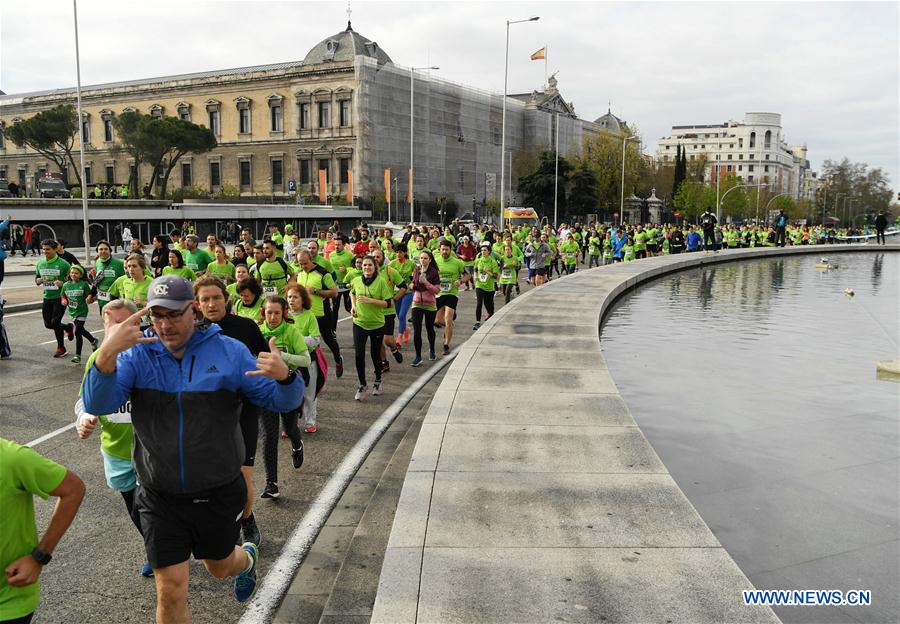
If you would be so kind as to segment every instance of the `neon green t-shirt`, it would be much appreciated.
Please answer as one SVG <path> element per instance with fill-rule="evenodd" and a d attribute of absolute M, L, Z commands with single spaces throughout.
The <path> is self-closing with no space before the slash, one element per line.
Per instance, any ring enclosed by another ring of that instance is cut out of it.
<path fill-rule="evenodd" d="M 48 261 L 43 257 L 37 262 L 35 273 L 36 277 L 40 277 L 42 281 L 43 298 L 46 300 L 59 299 L 61 295 L 60 287 L 54 282 L 59 281 L 66 281 L 71 265 L 59 256 L 55 256 L 53 260 Z"/>
<path fill-rule="evenodd" d="M 176 268 L 172 266 L 167 266 L 163 268 L 163 275 L 167 275 L 172 274 L 180 276 L 192 282 L 195 281 L 196 277 L 195 272 L 186 266 L 180 268 Z"/>
<path fill-rule="evenodd" d="M 486 256 L 482 255 L 478 255 L 474 261 L 475 273 L 475 287 L 485 291 L 492 292 L 495 290 L 496 279 L 500 273 L 500 268 L 496 260 L 493 255 L 489 254 Z"/>
<path fill-rule="evenodd" d="M 277 259 L 274 261 L 264 261 L 256 266 L 256 269 L 252 272 L 258 277 L 263 292 L 263 296 L 277 295 L 283 297 L 285 296 L 285 288 L 291 276 L 297 273 L 296 269 L 282 260 Z"/>
<path fill-rule="evenodd" d="M 88 306 L 86 300 L 87 295 L 90 293 L 90 285 L 83 279 L 76 282 L 66 281 L 62 287 L 62 294 L 67 298 L 67 310 L 70 316 L 74 319 L 84 318 L 88 316 Z"/>
<path fill-rule="evenodd" d="M 357 297 L 363 296 L 386 301 L 393 298 L 393 289 L 379 274 L 368 286 L 364 282 L 362 276 L 356 277 L 350 285 L 351 295 Z M 371 303 L 363 303 L 357 299 L 355 305 L 356 315 L 353 319 L 353 323 L 366 330 L 372 330 L 384 326 L 384 308 Z"/>
<path fill-rule="evenodd" d="M 324 273 L 314 268 L 312 271 L 307 272 L 302 270 L 297 273 L 297 283 L 307 288 L 311 288 L 318 291 L 323 290 L 329 290 L 335 287 L 335 283 L 330 273 Z M 324 298 L 320 295 L 309 292 L 312 302 L 311 310 L 317 318 L 324 316 Z"/>
<path fill-rule="evenodd" d="M 461 278 L 465 271 L 465 265 L 459 258 L 451 254 L 449 258 L 445 259 L 439 254 L 435 256 L 435 262 L 440 274 L 440 291 L 437 296 L 439 298 L 445 296 L 458 296 L 459 292 L 457 282 Z"/>
<path fill-rule="evenodd" d="M 221 265 L 214 261 L 207 266 L 207 272 L 210 274 L 217 274 L 232 279 L 235 277 L 235 268 L 231 261 L 226 260 L 225 264 Z"/>
<path fill-rule="evenodd" d="M 39 542 L 35 520 L 33 496 L 37 495 L 45 499 L 61 484 L 68 471 L 65 467 L 46 458 L 31 449 L 0 437 L 0 529 L 0 563 L 4 567 L 24 556 L 29 555 Z M 10 587 L 5 573 L 0 575 L 0 620 L 9 620 L 23 617 L 35 611 L 39 603 L 40 588 L 38 582 L 19 588 Z"/>
<path fill-rule="evenodd" d="M 131 403 L 128 399 L 115 413 L 97 416 L 102 428 L 100 432 L 101 450 L 108 455 L 121 459 L 132 460 L 133 428 L 131 421 Z M 99 349 L 90 355 L 84 369 L 84 378 L 97 357 Z M 79 398 L 82 390 L 79 387 Z"/>
<path fill-rule="evenodd" d="M 188 251 L 184 254 L 185 266 L 191 269 L 195 273 L 199 273 L 206 270 L 210 262 L 210 257 L 205 250 L 198 249 L 192 252 Z"/>

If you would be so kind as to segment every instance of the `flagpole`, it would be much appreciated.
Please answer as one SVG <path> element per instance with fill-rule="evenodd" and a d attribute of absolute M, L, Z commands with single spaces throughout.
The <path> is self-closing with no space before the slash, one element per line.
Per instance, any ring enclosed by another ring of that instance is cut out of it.
<path fill-rule="evenodd" d="M 545 64 L 545 81 L 544 85 L 545 91 L 548 87 L 548 64 L 549 46 L 545 46 L 545 52 L 544 56 Z"/>

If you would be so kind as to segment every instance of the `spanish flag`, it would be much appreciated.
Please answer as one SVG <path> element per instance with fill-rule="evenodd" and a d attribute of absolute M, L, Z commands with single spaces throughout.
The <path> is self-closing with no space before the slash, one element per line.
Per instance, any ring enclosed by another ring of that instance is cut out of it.
<path fill-rule="evenodd" d="M 546 47 L 544 47 L 532 54 L 530 58 L 532 61 L 537 60 L 544 60 L 546 57 Z"/>

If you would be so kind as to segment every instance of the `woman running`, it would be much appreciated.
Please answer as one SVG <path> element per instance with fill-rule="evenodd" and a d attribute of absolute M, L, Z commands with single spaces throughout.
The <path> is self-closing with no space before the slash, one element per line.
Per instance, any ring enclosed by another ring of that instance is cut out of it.
<path fill-rule="evenodd" d="M 246 264 L 239 264 L 235 266 L 235 280 L 233 283 L 226 285 L 226 292 L 229 296 L 229 300 L 232 304 L 240 298 L 237 292 L 237 286 L 239 282 L 246 278 L 250 277 L 249 270 Z"/>
<path fill-rule="evenodd" d="M 183 255 L 179 252 L 175 250 L 170 250 L 168 256 L 169 256 L 168 265 L 162 269 L 163 275 L 173 274 L 178 275 L 192 282 L 197 278 L 193 270 L 186 266 Z"/>
<path fill-rule="evenodd" d="M 124 261 L 112 257 L 112 247 L 107 241 L 102 240 L 96 245 L 97 258 L 94 265 L 91 297 L 88 299 L 89 303 L 96 299 L 101 313 L 103 308 L 112 298 L 108 291 L 117 278 L 125 275 Z"/>
<path fill-rule="evenodd" d="M 385 254 L 379 249 L 374 252 L 373 256 L 380 275 L 387 283 L 393 293 L 392 300 L 383 312 L 384 317 L 383 340 L 380 351 L 382 363 L 382 373 L 389 371 L 389 364 L 386 359 L 386 347 L 390 351 L 397 363 L 402 363 L 403 359 L 400 346 L 394 336 L 394 330 L 396 323 L 396 304 L 407 291 L 407 285 L 401 274 L 386 263 Z"/>
<path fill-rule="evenodd" d="M 412 305 L 413 293 L 408 287 L 403 296 L 398 299 L 395 305 L 397 317 L 398 343 L 409 344 L 409 328 L 407 323 L 410 306 Z M 407 245 L 403 243 L 398 243 L 395 247 L 397 256 L 390 264 L 391 268 L 398 272 L 402 277 L 405 283 L 409 286 L 416 265 L 407 257 Z"/>
<path fill-rule="evenodd" d="M 126 274 L 115 281 L 110 288 L 109 292 L 114 297 L 128 300 L 135 304 L 139 310 L 145 307 L 148 300 L 148 289 L 153 279 L 147 273 L 147 267 L 144 256 L 140 254 L 131 254 L 126 258 L 125 265 Z M 141 330 L 149 329 L 150 323 L 149 315 L 145 315 L 141 320 Z"/>
<path fill-rule="evenodd" d="M 375 376 L 373 395 L 382 395 L 382 366 L 381 351 L 384 335 L 385 318 L 384 311 L 389 305 L 393 305 L 393 288 L 379 275 L 375 258 L 368 256 L 362 260 L 362 275 L 354 279 L 350 286 L 351 312 L 353 319 L 353 331 L 356 368 L 360 384 L 355 396 L 356 401 L 361 401 L 368 395 L 369 389 L 366 381 L 365 358 L 365 342 L 370 341 L 370 355 L 374 366 Z"/>
<path fill-rule="evenodd" d="M 85 329 L 85 324 L 88 314 L 88 304 L 86 300 L 90 293 L 90 286 L 84 278 L 85 270 L 79 265 L 73 265 L 70 269 L 67 282 L 62 285 L 62 295 L 65 299 L 68 313 L 72 317 L 75 329 L 76 355 L 70 360 L 74 363 L 80 363 L 84 337 L 91 343 L 93 350 L 97 349 L 99 342 L 92 334 Z"/>
<path fill-rule="evenodd" d="M 237 282 L 236 291 L 238 296 L 237 300 L 233 302 L 233 313 L 253 320 L 259 323 L 261 316 L 261 310 L 263 302 L 262 293 L 262 289 L 258 281 L 250 276 Z"/>
<path fill-rule="evenodd" d="M 301 369 L 306 384 L 302 409 L 305 424 L 304 431 L 309 434 L 317 432 L 317 394 L 322 384 L 324 372 L 321 367 L 318 350 L 320 339 L 320 332 L 315 315 L 311 310 L 312 302 L 308 291 L 297 283 L 289 283 L 286 287 L 286 295 L 290 315 L 298 331 L 302 334 L 310 356 L 311 361 L 309 365 Z"/>
<path fill-rule="evenodd" d="M 505 304 L 510 302 L 512 292 L 518 280 L 518 270 L 521 265 L 521 262 L 508 242 L 504 247 L 499 259 L 500 269 L 500 283 L 504 296 Z"/>
<path fill-rule="evenodd" d="M 476 307 L 476 322 L 472 330 L 479 330 L 481 323 L 483 306 L 487 313 L 486 319 L 494 314 L 495 281 L 499 275 L 500 268 L 491 251 L 491 243 L 485 242 L 480 247 L 481 253 L 474 262 L 475 278 L 475 289 L 477 302 Z"/>
<path fill-rule="evenodd" d="M 416 352 L 416 357 L 410 366 L 417 367 L 422 365 L 422 327 L 424 321 L 429 343 L 429 361 L 436 360 L 435 343 L 436 338 L 435 329 L 435 320 L 437 311 L 436 296 L 440 291 L 440 274 L 431 251 L 424 248 L 418 256 L 419 265 L 414 272 L 411 281 L 411 287 L 413 291 L 412 316 L 414 331 L 414 345 Z"/>
<path fill-rule="evenodd" d="M 167 237 L 160 235 L 155 235 L 152 240 L 153 250 L 150 265 L 154 278 L 163 274 L 163 269 L 169 265 L 169 251 Z"/>
<path fill-rule="evenodd" d="M 221 276 L 227 284 L 235 280 L 235 265 L 228 259 L 226 249 L 220 242 L 214 245 L 214 249 L 215 260 L 207 266 L 207 273 Z"/>
<path fill-rule="evenodd" d="M 298 423 L 300 405 L 294 410 L 280 414 L 262 410 L 263 438 L 263 454 L 266 476 L 266 486 L 260 498 L 274 499 L 279 497 L 277 465 L 279 430 L 279 419 L 284 430 L 292 444 L 292 466 L 298 470 L 303 464 L 303 445 Z M 263 310 L 263 319 L 260 325 L 261 332 L 267 341 L 273 336 L 285 362 L 292 371 L 309 366 L 310 358 L 305 339 L 295 326 L 292 319 L 287 313 L 288 304 L 282 297 L 270 296 L 265 299 Z"/>

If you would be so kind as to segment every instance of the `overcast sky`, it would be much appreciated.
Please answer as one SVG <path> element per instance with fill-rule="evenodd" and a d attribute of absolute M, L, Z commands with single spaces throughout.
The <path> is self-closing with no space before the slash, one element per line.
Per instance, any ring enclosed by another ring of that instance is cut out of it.
<path fill-rule="evenodd" d="M 549 71 L 558 71 L 559 89 L 581 117 L 592 120 L 606 112 L 609 101 L 614 113 L 642 131 L 646 151 L 654 153 L 657 139 L 668 134 L 671 126 L 741 120 L 746 111 L 780 112 L 788 142 L 807 145 L 814 170 L 825 160 L 846 157 L 886 169 L 894 189 L 900 187 L 898 128 L 898 2 L 534 2 L 351 2 L 353 29 L 378 43 L 399 65 L 440 65 L 440 75 L 453 81 L 502 93 L 505 21 L 540 15 L 540 21 L 513 25 L 510 32 L 509 92 L 525 92 L 542 87 L 544 62 L 528 60 L 532 52 L 549 45 Z M 301 59 L 313 45 L 347 26 L 347 2 L 240 2 L 79 0 L 82 85 Z M 0 5 L 0 88 L 8 94 L 70 86 L 75 84 L 72 2 L 5 0 Z"/>

